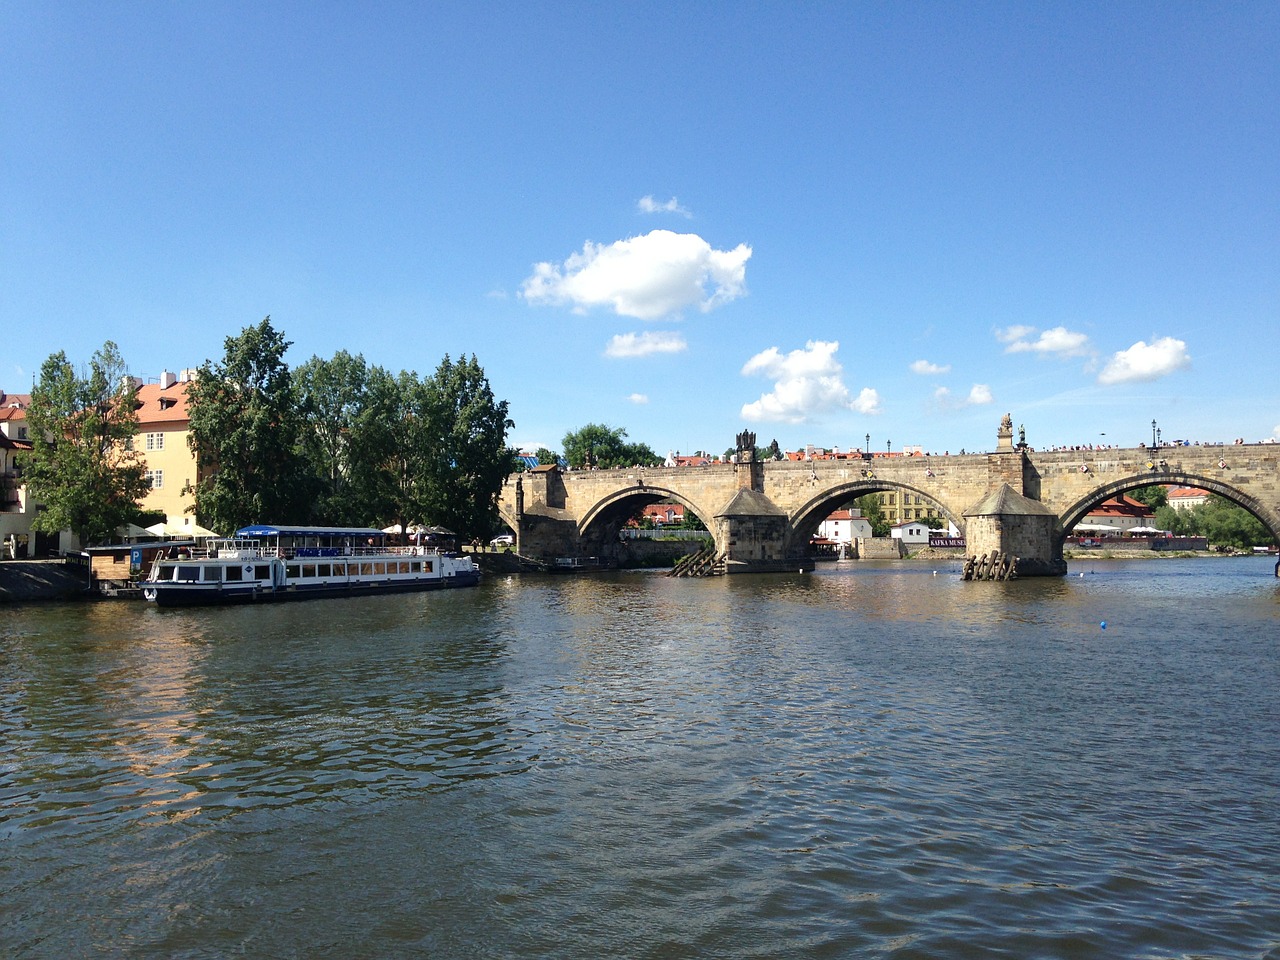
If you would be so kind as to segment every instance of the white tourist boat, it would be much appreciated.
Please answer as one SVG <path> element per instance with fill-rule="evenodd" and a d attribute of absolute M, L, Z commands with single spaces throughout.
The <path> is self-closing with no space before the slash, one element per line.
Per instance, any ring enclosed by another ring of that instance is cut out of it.
<path fill-rule="evenodd" d="M 284 601 L 339 596 L 353 596 L 475 586 L 481 574 L 471 557 L 420 545 L 388 546 L 385 532 L 371 528 L 258 526 L 240 528 L 232 538 L 208 540 L 202 549 L 185 548 L 157 557 L 143 586 L 143 598 L 162 607 Z"/>

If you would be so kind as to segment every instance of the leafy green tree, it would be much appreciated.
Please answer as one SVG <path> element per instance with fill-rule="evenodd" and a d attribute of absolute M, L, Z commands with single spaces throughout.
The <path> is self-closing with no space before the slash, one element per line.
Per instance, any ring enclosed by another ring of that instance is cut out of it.
<path fill-rule="evenodd" d="M 397 376 L 379 366 L 372 366 L 367 372 L 364 402 L 355 417 L 351 440 L 351 473 L 349 484 L 353 500 L 353 507 L 362 522 L 383 526 L 398 522 L 404 529 L 423 520 L 421 478 L 425 471 L 418 451 L 429 448 L 422 385 L 416 374 L 403 372 Z"/>
<path fill-rule="evenodd" d="M 1188 517 L 1185 513 L 1171 506 L 1166 504 L 1156 508 L 1153 520 L 1153 524 L 1157 529 L 1169 531 L 1179 536 L 1188 534 Z"/>
<path fill-rule="evenodd" d="M 1129 491 L 1129 496 L 1150 507 L 1154 510 L 1167 504 L 1167 488 L 1162 485 L 1150 485 Z"/>
<path fill-rule="evenodd" d="M 508 417 L 508 401 L 498 401 L 476 357 L 462 357 L 455 363 L 446 355 L 431 378 L 424 382 L 421 407 L 425 429 L 414 452 L 416 462 L 423 466 L 421 505 L 427 518 L 458 533 L 463 540 L 486 535 L 499 525 L 497 502 L 506 478 L 515 470 L 516 452 L 507 445 L 506 436 L 515 423 Z"/>
<path fill-rule="evenodd" d="M 539 465 L 555 465 L 559 463 L 559 455 L 555 452 L 545 447 L 540 447 L 534 452 Z"/>
<path fill-rule="evenodd" d="M 203 364 L 187 392 L 190 426 L 189 441 L 197 462 L 195 510 L 201 523 L 225 534 L 251 522 L 302 523 L 311 521 L 311 505 L 315 488 L 302 447 L 302 420 L 285 353 L 290 344 L 272 325 L 268 316 L 257 325 L 244 328 L 239 336 L 226 338 L 223 361 Z"/>
<path fill-rule="evenodd" d="M 31 498 L 42 506 L 31 525 L 34 530 L 52 533 L 68 528 L 86 545 L 104 542 L 133 515 L 150 487 L 144 463 L 131 446 L 138 425 L 136 388 L 115 343 L 108 340 L 94 355 L 87 372 L 78 376 L 62 351 L 50 356 L 42 366 L 39 381 L 33 388 L 27 418 L 31 427 L 33 449 L 26 459 L 26 480 Z"/>
<path fill-rule="evenodd" d="M 1247 510 L 1218 495 L 1213 495 L 1207 500 L 1190 511 L 1189 525 L 1193 534 L 1205 536 L 1211 545 L 1246 548 L 1274 543 L 1273 538 L 1265 526 Z"/>
<path fill-rule="evenodd" d="M 369 516 L 365 511 L 363 491 L 353 489 L 353 481 L 357 475 L 353 458 L 357 434 L 357 421 L 368 400 L 369 368 L 362 356 L 340 351 L 330 360 L 313 357 L 294 371 L 293 380 L 302 417 L 302 446 L 318 486 L 313 513 L 314 521 L 335 525 L 357 525 L 369 523 Z"/>
<path fill-rule="evenodd" d="M 566 434 L 562 443 L 565 459 L 572 469 L 582 469 L 588 467 L 611 468 L 638 465 L 653 466 L 664 462 L 647 444 L 626 442 L 627 433 L 624 428 L 612 428 L 606 425 L 590 423 L 579 429 Z"/>
<path fill-rule="evenodd" d="M 880 503 L 880 495 L 876 493 L 870 493 L 856 499 L 855 504 L 861 511 L 862 516 L 871 524 L 873 537 L 885 537 L 890 535 L 891 525 L 885 515 Z"/>

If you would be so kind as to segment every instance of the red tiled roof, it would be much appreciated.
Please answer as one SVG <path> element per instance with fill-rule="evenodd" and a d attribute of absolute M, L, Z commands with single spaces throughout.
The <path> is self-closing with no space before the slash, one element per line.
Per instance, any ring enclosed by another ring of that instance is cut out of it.
<path fill-rule="evenodd" d="M 1091 517 L 1132 517 L 1146 519 L 1154 517 L 1154 511 L 1145 504 L 1126 496 L 1123 495 L 1107 500 L 1093 508 L 1086 516 Z"/>
<path fill-rule="evenodd" d="M 30 405 L 31 398 L 29 394 L 9 394 L 0 389 L 0 422 L 10 422 L 26 419 L 25 408 Z"/>
<path fill-rule="evenodd" d="M 137 389 L 138 406 L 137 413 L 140 429 L 150 425 L 186 422 L 189 418 L 187 408 L 186 391 L 189 384 L 185 382 L 178 382 L 167 388 L 163 388 L 158 384 L 144 384 Z"/>

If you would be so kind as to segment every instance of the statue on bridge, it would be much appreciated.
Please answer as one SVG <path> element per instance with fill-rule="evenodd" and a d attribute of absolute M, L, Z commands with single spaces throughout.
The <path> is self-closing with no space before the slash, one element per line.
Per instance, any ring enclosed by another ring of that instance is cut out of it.
<path fill-rule="evenodd" d="M 744 430 L 737 435 L 736 442 L 736 448 L 738 452 L 740 462 L 754 462 L 756 457 L 756 434 L 750 431 Z"/>

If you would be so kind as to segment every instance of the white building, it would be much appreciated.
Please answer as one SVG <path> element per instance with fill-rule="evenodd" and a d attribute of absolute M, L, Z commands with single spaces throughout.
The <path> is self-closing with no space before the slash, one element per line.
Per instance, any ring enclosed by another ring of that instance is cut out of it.
<path fill-rule="evenodd" d="M 928 546 L 931 530 L 926 524 L 920 521 L 905 521 L 891 527 L 890 534 L 892 538 L 901 540 L 904 546 Z"/>
<path fill-rule="evenodd" d="M 860 510 L 839 509 L 835 511 L 820 523 L 815 536 L 819 539 L 827 540 L 839 544 L 848 544 L 857 539 L 873 537 L 870 521 L 861 516 Z"/>

